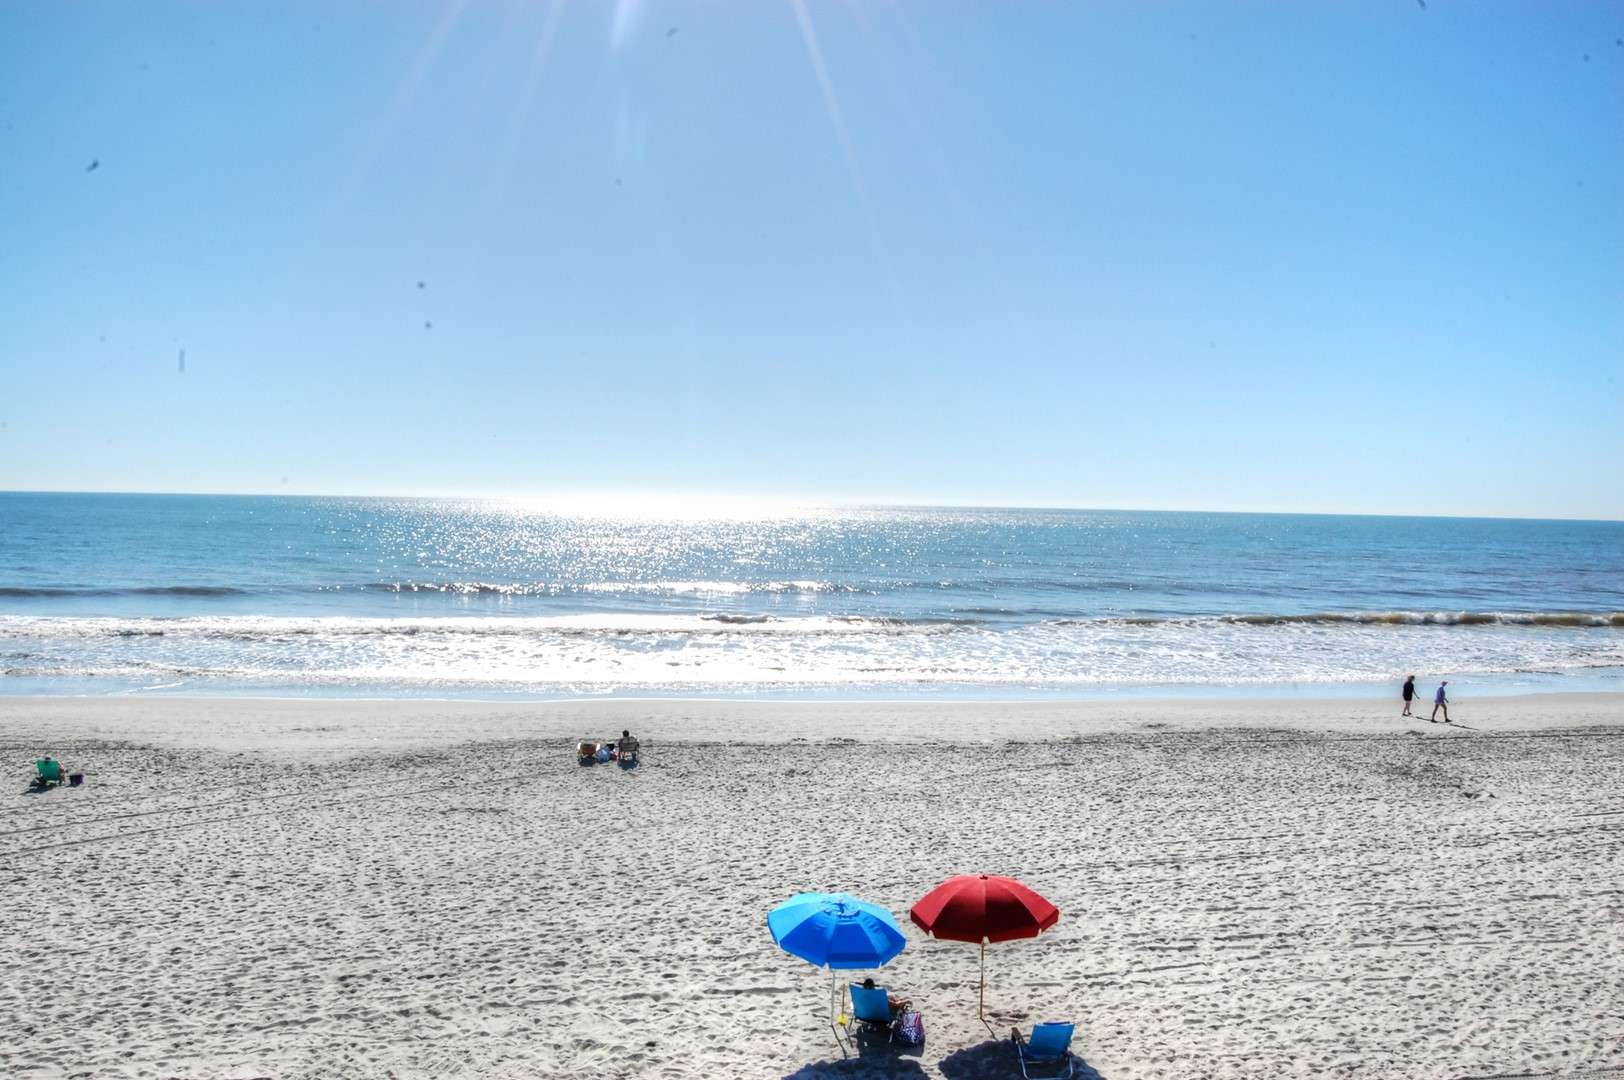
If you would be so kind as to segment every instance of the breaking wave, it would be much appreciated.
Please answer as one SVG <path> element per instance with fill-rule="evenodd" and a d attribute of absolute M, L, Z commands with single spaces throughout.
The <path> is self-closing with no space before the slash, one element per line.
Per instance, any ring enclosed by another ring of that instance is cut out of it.
<path fill-rule="evenodd" d="M 858 592 L 858 587 L 825 581 L 805 580 L 744 581 L 702 581 L 600 582 L 573 584 L 546 582 L 522 582 L 500 583 L 473 581 L 430 582 L 373 582 L 352 586 L 326 586 L 321 591 L 349 591 L 399 593 L 438 593 L 456 595 L 535 596 L 602 595 L 732 596 L 758 594 Z"/>
<path fill-rule="evenodd" d="M 730 596 L 790 594 L 860 593 L 870 591 L 857 586 L 817 580 L 730 581 L 724 580 L 565 583 L 549 582 L 493 582 L 475 581 L 389 581 L 307 586 L 312 593 L 420 593 L 473 596 L 536 597 L 583 595 L 672 596 Z M 27 599 L 53 599 L 175 596 L 197 598 L 251 596 L 261 590 L 234 586 L 176 584 L 160 586 L 102 587 L 58 586 L 0 586 L 0 598 Z"/>
<path fill-rule="evenodd" d="M 697 615 L 616 613 L 514 618 L 458 616 L 414 618 L 348 617 L 205 616 L 137 618 L 0 616 L 0 638 L 45 636 L 64 637 L 176 637 L 271 640 L 299 636 L 349 637 L 434 635 L 480 637 L 687 635 L 823 635 L 939 633 L 963 624 L 947 620 L 915 622 L 848 616 L 785 617 L 727 613 Z"/>
<path fill-rule="evenodd" d="M 991 634 L 1079 627 L 1105 633 L 1115 627 L 1170 634 L 1230 627 L 1240 631 L 1273 627 L 1434 627 L 1582 629 L 1624 629 L 1624 612 L 1596 613 L 1552 612 L 1388 612 L 1240 615 L 1206 617 L 1052 619 L 1013 624 L 994 618 L 941 617 L 908 619 L 841 615 L 784 616 L 752 613 L 589 613 L 555 616 L 453 616 L 412 618 L 343 616 L 249 616 L 101 617 L 0 615 L 0 638 L 105 636 L 129 638 L 170 636 L 246 640 L 317 636 L 332 637 L 441 635 L 478 637 L 748 635 L 792 636 L 831 635 L 935 635 L 975 630 Z"/>
<path fill-rule="evenodd" d="M 1505 612 L 1453 613 L 1382 612 L 1146 619 L 883 618 L 832 614 L 783 615 L 722 611 L 425 617 L 205 615 L 150 617 L 0 615 L 0 677 L 15 680 L 83 679 L 144 685 L 155 678 L 182 678 L 197 688 L 215 686 L 391 689 L 567 693 L 670 688 L 750 692 L 750 688 L 973 687 L 1049 688 L 1152 685 L 1273 685 L 1389 681 L 1408 672 L 1493 675 L 1534 670 L 1555 674 L 1624 666 L 1624 613 Z"/>
<path fill-rule="evenodd" d="M 1624 628 L 1624 612 L 1591 613 L 1573 612 L 1439 612 L 1379 611 L 1347 613 L 1321 613 L 1294 615 L 1241 615 L 1224 617 L 1225 621 L 1250 625 L 1273 625 L 1298 623 L 1327 624 L 1430 626 L 1519 626 L 1595 628 L 1604 627 Z"/>
<path fill-rule="evenodd" d="M 0 598 L 64 598 L 85 597 L 90 598 L 175 596 L 180 597 L 216 597 L 250 595 L 247 590 L 228 586 L 183 585 L 123 587 L 22 587 L 0 586 Z"/>

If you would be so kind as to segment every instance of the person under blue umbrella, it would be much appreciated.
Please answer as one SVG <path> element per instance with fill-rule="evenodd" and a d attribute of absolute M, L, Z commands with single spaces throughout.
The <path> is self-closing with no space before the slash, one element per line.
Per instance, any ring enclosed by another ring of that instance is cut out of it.
<path fill-rule="evenodd" d="M 831 972 L 831 1028 L 844 1055 L 847 1051 L 839 1033 L 837 971 L 879 968 L 901 953 L 907 940 L 890 911 L 842 893 L 801 893 L 776 906 L 767 915 L 767 925 L 775 943 L 787 952 L 818 967 L 828 967 Z"/>

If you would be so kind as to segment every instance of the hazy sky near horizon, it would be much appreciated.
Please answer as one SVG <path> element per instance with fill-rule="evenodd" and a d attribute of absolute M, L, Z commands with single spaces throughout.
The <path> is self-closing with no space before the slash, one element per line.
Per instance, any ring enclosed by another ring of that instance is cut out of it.
<path fill-rule="evenodd" d="M 0 18 L 0 488 L 483 494 L 620 491 L 974 503 L 1624 518 L 1624 3 L 927 4 L 911 0 L 642 2 L 126 3 L 10 0 Z"/>

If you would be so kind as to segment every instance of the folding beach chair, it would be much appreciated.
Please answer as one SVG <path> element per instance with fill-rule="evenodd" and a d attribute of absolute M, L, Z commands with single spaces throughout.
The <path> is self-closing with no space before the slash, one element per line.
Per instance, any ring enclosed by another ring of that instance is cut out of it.
<path fill-rule="evenodd" d="M 858 984 L 851 984 L 848 988 L 851 1005 L 851 1029 L 854 1035 L 858 1024 L 864 1030 L 884 1030 L 889 1040 L 894 1038 L 895 1022 L 889 1003 L 889 993 L 882 987 L 868 988 Z"/>
<path fill-rule="evenodd" d="M 63 768 L 60 762 L 48 757 L 36 761 L 37 782 L 43 785 L 62 785 L 65 781 L 65 776 Z"/>
<path fill-rule="evenodd" d="M 1023 1077 L 1034 1080 L 1033 1074 L 1027 1070 L 1029 1065 L 1057 1069 L 1064 1064 L 1064 1071 L 1045 1072 L 1040 1075 L 1046 1080 L 1071 1077 L 1074 1063 L 1069 1048 L 1074 1032 L 1075 1024 L 1043 1023 L 1034 1026 L 1030 1039 L 1023 1039 L 1018 1029 L 1012 1029 L 1012 1039 L 1016 1047 Z"/>
<path fill-rule="evenodd" d="M 618 742 L 618 759 L 623 766 L 637 765 L 639 761 L 640 741 L 635 737 L 622 737 Z"/>

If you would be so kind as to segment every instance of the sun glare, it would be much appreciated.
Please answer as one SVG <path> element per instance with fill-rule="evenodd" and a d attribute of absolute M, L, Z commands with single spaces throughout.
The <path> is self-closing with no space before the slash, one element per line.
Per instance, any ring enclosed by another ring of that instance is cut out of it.
<path fill-rule="evenodd" d="M 511 509 L 515 514 L 599 518 L 666 520 L 758 520 L 805 516 L 832 508 L 828 503 L 770 496 L 685 495 L 665 493 L 612 493 L 604 492 L 515 497 L 491 500 Z"/>

